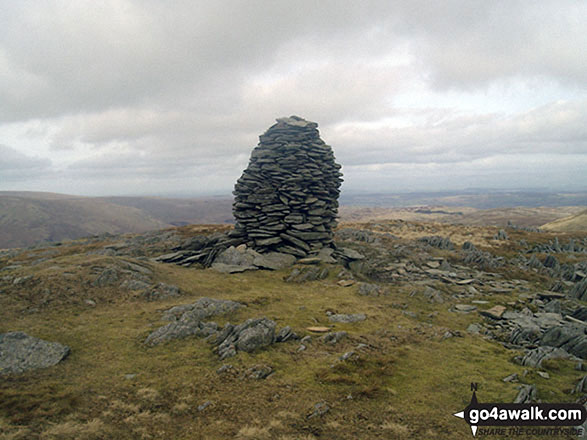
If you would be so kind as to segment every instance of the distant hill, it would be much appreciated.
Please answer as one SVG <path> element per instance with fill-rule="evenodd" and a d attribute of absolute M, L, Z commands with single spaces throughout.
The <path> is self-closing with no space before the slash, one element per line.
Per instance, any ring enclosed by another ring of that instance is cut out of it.
<path fill-rule="evenodd" d="M 347 206 L 385 207 L 392 208 L 422 206 L 430 205 L 450 207 L 469 207 L 486 210 L 491 209 L 522 207 L 550 207 L 573 206 L 587 206 L 587 191 L 566 192 L 518 190 L 514 191 L 472 189 L 460 191 L 395 193 L 342 193 L 340 203 Z"/>
<path fill-rule="evenodd" d="M 227 197 L 188 199 L 172 199 L 149 197 L 85 197 L 51 193 L 35 192 L 0 192 L 0 248 L 25 247 L 48 241 L 57 241 L 107 233 L 116 234 L 145 231 L 189 224 L 216 223 L 226 223 L 232 221 L 231 209 L 232 199 Z"/>
<path fill-rule="evenodd" d="M 118 234 L 128 232 L 140 232 L 167 227 L 166 223 L 146 215 L 144 211 L 135 208 L 113 204 L 101 199 L 40 193 L 12 193 L 0 192 L 0 248 L 23 247 L 47 241 L 59 241 L 106 233 Z"/>
<path fill-rule="evenodd" d="M 216 197 L 180 199 L 176 198 L 140 197 L 101 197 L 100 199 L 114 204 L 138 209 L 146 213 L 150 216 L 164 223 L 175 226 L 181 226 L 191 224 L 233 223 L 232 210 L 232 197 Z"/>
<path fill-rule="evenodd" d="M 341 221 L 354 222 L 379 221 L 386 219 L 399 219 L 408 221 L 431 222 L 479 226 L 487 226 L 506 227 L 509 221 L 516 226 L 533 227 L 539 227 L 545 223 L 550 222 L 576 214 L 584 209 L 584 207 L 567 206 L 555 208 L 549 207 L 519 207 L 507 208 L 479 209 L 468 207 L 440 206 L 423 206 L 399 208 L 341 206 L 340 211 Z"/>
<path fill-rule="evenodd" d="M 553 221 L 542 226 L 541 227 L 542 229 L 551 231 L 560 232 L 572 232 L 587 231 L 587 210 L 586 210 L 574 215 Z"/>
<path fill-rule="evenodd" d="M 232 197 L 169 198 L 153 197 L 86 197 L 40 192 L 0 192 L 0 248 L 26 247 L 49 241 L 59 241 L 106 233 L 116 234 L 133 233 L 191 224 L 225 224 L 233 222 L 231 209 Z M 582 196 L 578 194 L 560 196 L 560 207 L 526 207 L 534 204 L 534 199 L 527 199 L 529 204 L 514 208 L 508 207 L 489 209 L 480 209 L 474 205 L 474 197 L 468 194 L 460 198 L 452 194 L 438 193 L 428 193 L 424 195 L 389 195 L 358 198 L 353 196 L 345 198 L 339 212 L 342 222 L 351 222 L 390 219 L 504 227 L 508 221 L 520 226 L 539 226 L 584 211 L 586 207 L 568 206 L 569 201 L 580 201 Z M 495 204 L 499 198 L 506 205 L 513 200 L 507 197 L 486 195 Z M 432 203 L 404 206 L 410 202 L 427 201 Z M 570 225 L 581 224 L 580 218 L 570 221 Z M 395 207 L 392 199 L 398 196 Z M 548 198 L 549 202 L 554 203 L 554 199 Z"/>

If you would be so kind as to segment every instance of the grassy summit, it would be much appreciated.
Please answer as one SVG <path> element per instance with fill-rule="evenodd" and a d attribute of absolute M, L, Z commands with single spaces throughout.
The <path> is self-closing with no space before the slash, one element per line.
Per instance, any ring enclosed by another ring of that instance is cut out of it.
<path fill-rule="evenodd" d="M 0 378 L 0 439 L 164 439 L 306 439 L 409 438 L 471 439 L 470 427 L 452 414 L 463 409 L 470 400 L 469 383 L 479 382 L 478 398 L 484 402 L 512 402 L 520 383 L 535 383 L 543 402 L 568 402 L 577 400 L 569 392 L 585 373 L 575 370 L 575 362 L 562 360 L 545 362 L 542 368 L 523 367 L 511 361 L 517 353 L 490 339 L 467 333 L 468 325 L 486 320 L 477 313 L 451 312 L 456 304 L 475 304 L 479 310 L 502 304 L 513 310 L 530 304 L 527 295 L 546 290 L 552 281 L 545 274 L 506 266 L 489 271 L 471 266 L 472 281 L 463 284 L 443 282 L 429 271 L 441 260 L 458 267 L 457 252 L 427 247 L 416 242 L 418 237 L 434 235 L 449 237 L 457 246 L 467 240 L 499 257 L 512 258 L 520 251 L 519 240 L 546 244 L 554 235 L 511 230 L 507 242 L 492 240 L 497 229 L 395 221 L 352 225 L 357 229 L 367 230 L 379 240 L 376 250 L 362 241 L 337 239 L 339 245 L 351 247 L 371 258 L 375 250 L 388 265 L 401 264 L 407 273 L 383 282 L 332 264 L 327 279 L 296 284 L 283 282 L 292 269 L 224 275 L 209 269 L 188 268 L 151 261 L 187 236 L 226 229 L 222 227 L 187 227 L 146 235 L 80 240 L 45 248 L 12 252 L 0 258 L 0 332 L 18 331 L 71 346 L 71 356 L 53 368 Z M 214 317 L 219 326 L 264 316 L 276 322 L 278 329 L 288 325 L 299 335 L 313 337 L 300 352 L 300 341 L 287 341 L 221 361 L 204 338 L 191 337 L 148 348 L 144 342 L 149 333 L 163 324 L 162 312 L 176 305 L 192 303 L 200 297 L 235 300 L 247 306 L 231 314 Z M 178 286 L 180 295 L 159 299 L 148 294 L 152 289 L 128 289 L 128 280 L 141 280 L 153 287 L 161 283 Z M 321 341 L 321 334 L 306 330 L 319 325 L 349 334 L 334 346 Z M 329 322 L 328 313 L 365 313 L 366 320 L 350 324 Z M 377 282 L 384 289 L 380 296 L 359 295 L 360 281 Z M 273 373 L 265 379 L 250 378 L 251 368 L 270 367 Z M 421 293 L 428 287 L 436 289 L 443 301 L 436 303 Z M 511 373 L 518 373 L 519 383 L 502 382 Z M 343 288 L 338 281 L 353 278 L 356 284 Z M 117 274 L 113 282 L 102 276 L 107 269 Z M 460 297 L 472 286 L 480 294 Z M 560 258 L 575 261 L 582 255 L 570 254 Z M 539 370 L 549 373 L 548 379 L 538 375 Z M 339 357 L 354 350 L 345 361 Z"/>

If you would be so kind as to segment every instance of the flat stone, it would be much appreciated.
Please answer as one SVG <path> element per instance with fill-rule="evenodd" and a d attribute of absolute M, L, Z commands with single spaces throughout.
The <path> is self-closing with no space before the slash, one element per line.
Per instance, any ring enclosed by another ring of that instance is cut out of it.
<path fill-rule="evenodd" d="M 495 319 L 501 319 L 503 315 L 506 310 L 506 306 L 497 305 L 487 310 L 481 310 L 478 312 L 482 315 Z"/>
<path fill-rule="evenodd" d="M 566 298 L 566 295 L 562 293 L 546 291 L 547 292 L 538 292 L 537 294 L 539 298 L 544 299 L 562 299 Z"/>
<path fill-rule="evenodd" d="M 318 258 L 320 258 L 323 263 L 332 264 L 336 263 L 336 259 L 333 258 L 332 255 L 334 251 L 335 250 L 329 247 L 323 247 L 318 253 Z"/>
<path fill-rule="evenodd" d="M 261 246 L 268 246 L 280 243 L 283 241 L 280 237 L 270 237 L 272 238 L 260 239 L 255 241 L 256 245 Z"/>
<path fill-rule="evenodd" d="M 308 257 L 300 259 L 297 262 L 298 264 L 313 265 L 321 263 L 323 261 L 318 257 Z"/>
<path fill-rule="evenodd" d="M 464 304 L 455 304 L 453 308 L 455 311 L 463 313 L 470 313 L 478 309 L 477 308 L 477 307 L 472 305 Z"/>
<path fill-rule="evenodd" d="M 330 332 L 325 335 L 321 338 L 322 342 L 323 342 L 330 345 L 335 345 L 347 336 L 347 332 L 343 331 L 338 331 L 340 332 Z"/>
<path fill-rule="evenodd" d="M 351 248 L 343 248 L 339 251 L 341 251 L 342 256 L 348 259 L 355 260 L 360 260 L 365 258 L 365 256 Z"/>
<path fill-rule="evenodd" d="M 270 253 L 261 254 L 253 259 L 253 265 L 263 269 L 278 270 L 286 268 L 291 266 L 295 263 L 296 259 L 293 255 L 279 252 L 268 252 Z"/>
<path fill-rule="evenodd" d="M 463 279 L 465 280 L 460 280 L 456 282 L 456 284 L 461 285 L 467 285 L 475 282 L 475 280 L 473 279 Z"/>
<path fill-rule="evenodd" d="M 344 279 L 339 281 L 336 284 L 342 287 L 349 287 L 355 284 L 355 281 L 353 280 L 348 279 Z"/>
<path fill-rule="evenodd" d="M 359 314 L 334 314 L 329 316 L 329 321 L 335 323 L 353 323 L 362 321 L 366 319 L 366 315 L 361 313 L 357 313 Z"/>
<path fill-rule="evenodd" d="M 253 265 L 247 266 L 236 265 L 232 265 L 221 263 L 212 263 L 211 268 L 218 272 L 227 274 L 240 273 L 250 270 L 256 270 L 259 268 Z"/>
<path fill-rule="evenodd" d="M 330 331 L 331 329 L 330 327 L 314 326 L 310 327 L 307 327 L 306 330 L 316 333 L 325 333 Z M 302 341 L 304 341 L 303 338 Z"/>
<path fill-rule="evenodd" d="M 519 378 L 517 373 L 514 373 L 502 379 L 503 382 L 518 382 Z"/>

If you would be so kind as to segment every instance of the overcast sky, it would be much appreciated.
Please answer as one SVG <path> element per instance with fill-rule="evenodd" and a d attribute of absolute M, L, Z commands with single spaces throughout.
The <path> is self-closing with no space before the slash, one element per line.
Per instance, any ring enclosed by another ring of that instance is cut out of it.
<path fill-rule="evenodd" d="M 187 195 L 230 194 L 260 136 L 279 117 L 295 114 L 318 123 L 323 140 L 333 147 L 337 161 L 343 165 L 345 191 L 395 191 L 483 188 L 550 188 L 558 190 L 587 190 L 587 0 L 522 1 L 508 0 L 303 1 L 212 1 L 102 0 L 50 1 L 0 0 L 0 190 L 36 190 L 88 195 Z"/>

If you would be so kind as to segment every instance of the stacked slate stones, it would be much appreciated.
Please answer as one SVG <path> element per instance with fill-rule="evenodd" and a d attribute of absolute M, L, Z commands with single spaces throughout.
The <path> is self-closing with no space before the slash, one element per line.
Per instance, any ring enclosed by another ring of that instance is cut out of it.
<path fill-rule="evenodd" d="M 341 166 L 336 163 L 332 149 L 321 140 L 316 124 L 296 116 L 281 118 L 260 137 L 260 142 L 251 155 L 249 165 L 235 185 L 233 211 L 236 222 L 234 231 L 229 234 L 233 238 L 240 238 L 247 246 L 261 253 L 273 251 L 304 257 L 332 244 L 333 238 L 332 231 L 337 222 L 339 188 L 342 182 L 340 170 Z"/>

